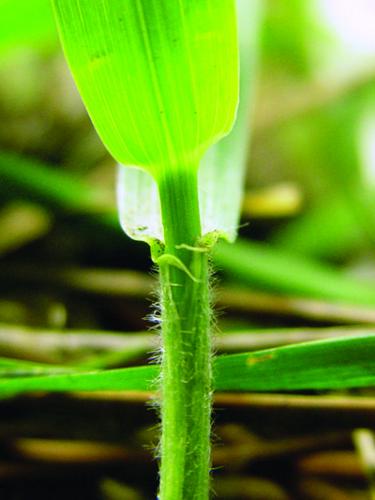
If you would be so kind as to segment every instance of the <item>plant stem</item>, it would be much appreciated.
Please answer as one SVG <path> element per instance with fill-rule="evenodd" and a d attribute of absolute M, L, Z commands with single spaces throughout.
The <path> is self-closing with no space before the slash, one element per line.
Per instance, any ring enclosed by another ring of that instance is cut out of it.
<path fill-rule="evenodd" d="M 180 246 L 185 245 L 195 247 L 201 235 L 196 168 L 177 171 L 172 170 L 159 183 L 159 188 L 165 243 L 165 254 L 178 259 L 189 271 L 182 270 L 166 259 L 160 263 L 162 321 L 162 343 L 161 413 L 162 421 L 160 487 L 160 500 L 207 500 L 209 495 L 211 386 L 211 359 L 210 314 L 208 283 L 208 259 L 207 252 Z"/>

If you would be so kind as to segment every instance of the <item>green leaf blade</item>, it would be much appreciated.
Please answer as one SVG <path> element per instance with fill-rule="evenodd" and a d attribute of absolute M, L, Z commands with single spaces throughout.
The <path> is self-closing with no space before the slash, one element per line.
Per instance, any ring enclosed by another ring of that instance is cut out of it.
<path fill-rule="evenodd" d="M 375 366 L 374 362 L 375 342 L 375 335 L 372 335 L 311 342 L 255 352 L 228 356 L 221 356 L 217 359 L 215 367 L 216 375 L 216 390 L 259 391 L 289 391 L 310 389 L 315 390 L 327 390 L 371 386 L 375 384 Z"/>
<path fill-rule="evenodd" d="M 113 370 L 66 374 L 41 376 L 34 376 L 10 379 L 3 379 L 0 383 L 0 397 L 6 397 L 20 393 L 38 391 L 64 392 L 85 391 L 123 391 L 127 390 L 144 391 L 155 389 L 155 381 L 159 374 L 159 366 L 143 366 L 139 367 Z"/>
<path fill-rule="evenodd" d="M 375 342 L 375 334 L 364 335 L 304 343 L 247 353 L 219 356 L 214 361 L 214 387 L 216 391 L 249 391 L 258 392 L 316 390 L 331 390 L 375 386 L 375 366 L 374 362 Z M 25 392 L 36 391 L 66 392 L 73 391 L 154 391 L 157 387 L 160 375 L 160 367 L 155 365 L 110 370 L 58 374 L 54 373 L 37 377 L 32 370 L 29 377 L 0 379 L 0 397 L 5 397 Z"/>
<path fill-rule="evenodd" d="M 273 290 L 283 293 L 327 299 L 348 304 L 359 304 L 373 307 L 375 303 L 375 292 L 373 287 L 367 283 L 346 275 L 332 266 L 288 252 L 275 246 L 242 239 L 231 245 L 224 243 L 216 246 L 214 253 L 214 263 L 233 279 L 251 287 L 258 287 L 262 289 Z"/>
<path fill-rule="evenodd" d="M 157 177 L 165 165 L 174 168 L 196 166 L 207 148 L 229 132 L 236 112 L 238 95 L 238 62 L 235 8 L 233 0 L 223 0 L 215 3 L 209 0 L 181 0 L 175 3 L 168 0 L 54 0 L 53 3 L 66 56 L 90 115 L 104 143 L 112 154 L 120 163 L 138 166 L 147 170 Z"/>
<path fill-rule="evenodd" d="M 78 371 L 75 368 L 55 365 L 50 365 L 15 359 L 0 357 L 0 378 L 8 378 L 29 377 L 45 375 L 68 373 Z"/>

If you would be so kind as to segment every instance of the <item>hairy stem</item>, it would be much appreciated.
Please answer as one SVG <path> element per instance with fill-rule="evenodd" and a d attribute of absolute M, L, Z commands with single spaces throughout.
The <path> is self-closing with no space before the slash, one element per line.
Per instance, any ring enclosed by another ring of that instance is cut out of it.
<path fill-rule="evenodd" d="M 197 185 L 195 168 L 184 171 L 172 172 L 159 182 L 159 186 L 166 250 L 160 264 L 162 318 L 162 366 L 161 399 L 162 435 L 161 439 L 160 500 L 207 500 L 209 495 L 211 380 L 211 359 L 210 314 L 208 286 L 208 253 L 195 248 L 201 234 Z"/>

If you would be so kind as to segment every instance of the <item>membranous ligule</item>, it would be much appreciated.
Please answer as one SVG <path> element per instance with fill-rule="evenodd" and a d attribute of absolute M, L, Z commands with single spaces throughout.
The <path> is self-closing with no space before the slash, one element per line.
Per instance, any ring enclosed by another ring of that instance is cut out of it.
<path fill-rule="evenodd" d="M 157 178 L 165 169 L 194 168 L 207 148 L 229 132 L 235 116 L 238 97 L 238 63 L 236 25 L 234 0 L 53 0 L 59 28 L 65 52 L 80 92 L 96 129 L 110 152 L 120 163 L 139 166 L 149 171 Z"/>

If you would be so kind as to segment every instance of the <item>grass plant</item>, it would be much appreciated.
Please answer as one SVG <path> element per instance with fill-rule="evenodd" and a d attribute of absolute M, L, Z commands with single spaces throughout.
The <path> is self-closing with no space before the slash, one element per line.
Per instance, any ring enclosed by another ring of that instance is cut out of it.
<path fill-rule="evenodd" d="M 261 1 L 255 0 L 0 0 L 0 55 L 12 60 L 12 50 L 22 47 L 45 58 L 43 68 L 58 60 L 52 5 L 69 65 L 91 118 L 106 147 L 118 164 L 117 190 L 120 224 L 130 238 L 148 242 L 159 279 L 159 293 L 154 316 L 162 335 L 145 332 L 140 319 L 154 280 L 141 271 L 150 263 L 128 259 L 131 269 L 121 269 L 127 251 L 136 253 L 139 247 L 122 235 L 114 204 L 108 204 L 103 186 L 93 189 L 87 181 L 99 158 L 90 165 L 77 123 L 60 122 L 51 109 L 53 137 L 51 147 L 41 147 L 19 139 L 13 128 L 22 134 L 24 117 L 16 115 L 23 109 L 10 88 L 3 96 L 4 79 L 0 93 L 0 108 L 12 109 L 12 97 L 18 103 L 0 128 L 0 218 L 4 235 L 0 239 L 2 293 L 0 299 L 0 371 L 1 426 L 6 436 L 6 467 L 10 453 L 27 435 L 60 436 L 61 405 L 80 399 L 86 409 L 88 399 L 142 403 L 157 399 L 161 421 L 156 452 L 160 465 L 159 499 L 166 500 L 206 500 L 210 495 L 211 442 L 211 403 L 250 410 L 252 415 L 226 412 L 224 419 L 233 421 L 239 433 L 214 452 L 216 490 L 222 498 L 243 494 L 258 424 L 262 429 L 256 442 L 256 457 L 271 449 L 271 468 L 275 461 L 275 447 L 292 439 L 300 452 L 282 452 L 286 471 L 299 471 L 298 478 L 284 483 L 277 472 L 274 479 L 294 495 L 306 476 L 299 460 L 306 437 L 298 432 L 314 433 L 313 451 L 332 445 L 327 429 L 336 432 L 343 427 L 368 426 L 374 407 L 375 292 L 371 282 L 373 235 L 372 184 L 368 183 L 358 141 L 364 111 L 373 106 L 373 70 L 365 79 L 359 73 L 350 85 L 334 82 L 315 94 L 312 48 L 322 43 L 310 7 L 300 0 L 265 6 L 262 34 L 258 29 Z M 242 238 L 235 243 L 248 151 L 258 44 L 263 46 L 260 114 L 255 121 L 255 142 L 250 189 L 275 185 L 288 171 L 306 202 L 293 217 L 278 212 L 277 220 L 258 221 L 242 230 Z M 62 436 L 116 441 L 116 446 L 127 453 L 128 434 L 136 442 L 139 423 L 127 406 L 119 418 L 127 434 L 102 432 L 96 411 L 92 412 L 94 424 L 82 417 L 84 432 L 79 426 L 81 405 L 68 414 L 73 424 Z M 217 289 L 217 304 L 230 310 L 219 322 L 225 333 L 213 339 L 210 282 L 211 266 L 221 271 L 227 283 Z M 138 488 L 154 498 L 154 478 L 151 474 Z M 233 455 L 244 464 L 243 477 L 231 476 Z M 28 235 L 33 212 L 41 214 L 44 224 Z M 9 426 L 7 416 L 27 404 L 27 410 Z M 57 457 L 66 441 L 48 441 L 48 445 Z M 30 300 L 30 288 L 49 298 L 45 303 Z M 49 250 L 61 244 L 61 228 L 64 242 L 56 260 L 51 260 Z M 332 422 L 322 428 L 318 416 L 330 412 Z M 122 254 L 119 260 L 103 257 L 101 249 Z M 8 448 L 9 429 L 16 425 L 18 436 Z M 102 479 L 90 469 L 92 488 Z M 60 299 L 54 316 L 46 305 Z M 132 474 L 133 463 L 122 460 L 120 465 Z M 221 409 L 214 433 L 221 436 Z M 149 354 L 152 350 L 156 361 L 142 366 Z M 20 456 L 16 465 L 27 466 L 27 457 Z M 67 397 L 48 395 L 44 392 L 69 393 Z M 78 147 L 80 154 L 70 155 L 69 147 Z M 129 494 L 120 487 L 113 497 Z M 242 73 L 238 77 L 238 43 Z M 34 443 L 37 458 L 41 456 L 38 441 Z M 148 411 L 146 428 L 155 416 Z M 283 99 L 284 85 L 292 95 Z M 68 171 L 79 168 L 81 178 Z M 319 395 L 314 391 L 340 391 Z M 14 397 L 33 392 L 29 398 Z"/>
<path fill-rule="evenodd" d="M 160 498 L 164 500 L 206 500 L 209 494 L 210 443 L 212 376 L 208 255 L 210 238 L 203 234 L 198 193 L 198 168 L 204 152 L 231 130 L 237 108 L 239 80 L 236 17 L 234 0 L 224 0 L 219 3 L 203 0 L 172 2 L 166 0 L 106 1 L 93 4 L 92 0 L 55 0 L 53 4 L 65 53 L 91 118 L 108 149 L 120 163 L 143 169 L 156 180 L 159 195 L 163 233 L 161 242 L 151 242 L 153 258 L 160 270 L 160 299 L 162 332 L 160 392 L 161 431 L 160 454 Z"/>

